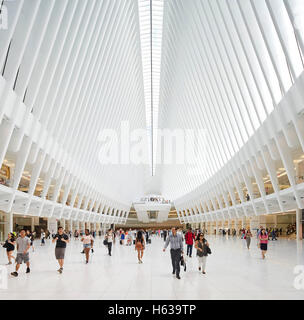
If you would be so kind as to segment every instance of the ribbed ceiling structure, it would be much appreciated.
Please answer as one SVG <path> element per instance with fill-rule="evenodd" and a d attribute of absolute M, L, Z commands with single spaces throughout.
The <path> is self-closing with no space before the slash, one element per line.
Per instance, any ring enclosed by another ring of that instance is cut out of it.
<path fill-rule="evenodd" d="M 206 157 L 202 157 L 198 164 L 202 166 L 202 175 L 189 175 L 189 168 L 185 166 L 168 166 L 164 172 L 163 192 L 174 199 L 193 190 L 209 179 L 235 155 L 253 135 L 273 110 L 303 70 L 302 53 L 297 42 L 287 9 L 301 5 L 301 1 L 251 0 L 232 0 L 180 1 L 165 1 L 165 17 L 161 93 L 161 127 L 206 129 Z M 299 34 L 299 40 L 303 39 L 303 28 Z M 296 8 L 300 14 L 304 12 Z"/>
<path fill-rule="evenodd" d="M 286 209 L 285 205 L 292 198 L 300 208 L 304 207 L 299 185 L 295 179 L 294 159 L 304 150 L 303 121 L 302 117 L 303 101 L 304 5 L 303 0 L 49 0 L 3 0 L 1 4 L 2 25 L 6 17 L 8 26 L 0 25 L 0 164 L 11 164 L 11 178 L 7 187 L 0 186 L 0 209 L 52 217 L 99 222 L 125 222 L 131 203 L 148 193 L 160 194 L 175 203 L 181 222 L 203 221 L 264 212 Z M 161 152 L 161 140 L 157 135 L 157 129 L 200 133 L 197 150 L 191 155 L 192 163 L 156 164 Z M 130 132 L 139 128 L 148 132 L 147 151 L 142 164 L 132 164 L 121 155 L 120 147 L 129 143 L 121 130 L 124 120 L 128 122 Z M 285 168 L 291 189 L 287 200 L 281 193 L 276 172 L 277 167 Z M 271 200 L 264 188 L 264 179 L 269 179 L 274 190 Z M 116 163 L 105 164 L 109 152 L 117 154 Z M 244 188 L 251 197 L 250 206 L 244 207 Z M 25 193 L 20 190 L 20 185 L 27 178 L 29 182 Z"/>
<path fill-rule="evenodd" d="M 108 129 L 119 134 L 122 121 L 127 120 L 130 130 L 146 127 L 144 101 L 143 78 L 137 1 L 109 0 L 18 0 L 1 2 L 2 10 L 8 13 L 8 28 L 0 31 L 1 102 L 0 109 L 1 129 L 1 143 L 0 159 L 1 165 L 6 157 L 15 163 L 13 178 L 9 183 L 13 190 L 5 210 L 21 211 L 15 200 L 20 196 L 17 190 L 24 171 L 30 174 L 29 198 L 25 202 L 26 212 L 32 212 L 33 197 L 39 178 L 43 183 L 42 200 L 46 197 L 57 205 L 49 204 L 51 213 L 58 208 L 60 218 L 66 213 L 57 203 L 64 205 L 69 197 L 70 206 L 90 212 L 108 213 L 122 217 L 129 209 L 133 198 L 140 197 L 143 193 L 141 177 L 143 172 L 140 166 L 124 165 L 102 165 L 100 160 L 105 158 L 103 145 L 107 144 L 109 151 L 116 143 L 115 137 L 103 141 L 103 131 Z M 43 214 L 45 205 L 38 204 L 39 213 Z"/>

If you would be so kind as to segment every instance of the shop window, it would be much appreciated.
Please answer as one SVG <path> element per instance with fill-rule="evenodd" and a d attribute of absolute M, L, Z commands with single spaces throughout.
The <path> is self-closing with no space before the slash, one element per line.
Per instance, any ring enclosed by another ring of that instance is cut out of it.
<path fill-rule="evenodd" d="M 284 168 L 280 168 L 277 173 L 279 188 L 280 186 L 280 190 L 282 190 L 286 189 L 290 187 L 290 184 L 287 173 Z"/>
<path fill-rule="evenodd" d="M 0 184 L 2 185 L 9 186 L 10 176 L 10 167 L 9 167 L 4 164 L 3 164 L 0 170 Z"/>

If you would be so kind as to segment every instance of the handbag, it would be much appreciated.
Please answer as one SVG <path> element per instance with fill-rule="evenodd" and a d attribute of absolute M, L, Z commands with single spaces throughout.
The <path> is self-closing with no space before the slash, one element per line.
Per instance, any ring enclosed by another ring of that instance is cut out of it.
<path fill-rule="evenodd" d="M 207 248 L 207 254 L 211 254 L 212 253 L 210 248 L 209 247 L 208 245 Z"/>
<path fill-rule="evenodd" d="M 106 238 L 103 242 L 103 243 L 106 247 L 108 244 L 108 242 Z"/>
<path fill-rule="evenodd" d="M 180 262 L 181 266 L 185 267 L 184 268 L 185 273 L 186 271 L 186 262 L 183 256 L 184 255 L 181 255 Z"/>

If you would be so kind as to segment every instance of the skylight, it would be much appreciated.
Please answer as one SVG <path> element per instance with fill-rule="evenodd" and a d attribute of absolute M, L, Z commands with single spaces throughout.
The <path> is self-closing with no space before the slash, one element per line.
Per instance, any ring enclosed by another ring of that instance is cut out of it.
<path fill-rule="evenodd" d="M 146 125 L 148 137 L 151 174 L 153 176 L 155 175 L 156 161 L 157 138 L 159 103 L 160 72 L 161 64 L 162 33 L 163 29 L 163 0 L 138 0 L 139 12 L 140 32 L 143 70 L 144 88 L 146 115 Z"/>

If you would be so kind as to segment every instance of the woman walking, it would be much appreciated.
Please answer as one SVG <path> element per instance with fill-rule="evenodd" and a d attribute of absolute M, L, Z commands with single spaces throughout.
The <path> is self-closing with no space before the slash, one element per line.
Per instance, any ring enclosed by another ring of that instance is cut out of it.
<path fill-rule="evenodd" d="M 248 250 L 250 249 L 251 240 L 252 236 L 251 230 L 249 228 L 246 232 L 245 238 Z"/>
<path fill-rule="evenodd" d="M 108 253 L 110 257 L 111 255 L 112 246 L 114 239 L 114 235 L 112 231 L 112 229 L 109 229 L 105 236 L 105 240 L 107 241 Z"/>
<path fill-rule="evenodd" d="M 16 241 L 13 233 L 9 233 L 8 236 L 7 240 L 6 240 L 4 245 L 2 246 L 5 248 L 6 248 L 8 260 L 8 265 L 10 265 L 12 264 L 11 259 L 13 258 L 15 260 L 17 259 L 12 255 L 14 250 L 15 250 Z"/>
<path fill-rule="evenodd" d="M 144 236 L 142 232 L 143 231 L 138 231 L 136 236 L 135 243 L 135 250 L 137 251 L 138 255 L 138 263 L 143 263 L 142 259 L 143 257 L 143 253 L 145 249 L 145 241 Z"/>
<path fill-rule="evenodd" d="M 206 274 L 206 259 L 207 261 L 209 243 L 207 241 L 204 237 L 204 234 L 200 233 L 198 236 L 195 243 L 195 247 L 197 250 L 197 254 L 199 267 L 199 271 L 202 271 L 203 274 Z"/>
<path fill-rule="evenodd" d="M 86 264 L 88 264 L 89 260 L 90 249 L 93 248 L 94 239 L 93 238 L 88 229 L 85 229 L 85 233 L 82 237 L 81 241 L 83 242 L 83 247 L 86 258 Z"/>
<path fill-rule="evenodd" d="M 259 236 L 260 248 L 262 252 L 262 259 L 265 259 L 265 256 L 267 251 L 268 239 L 268 235 L 265 230 L 264 227 L 261 231 Z"/>

